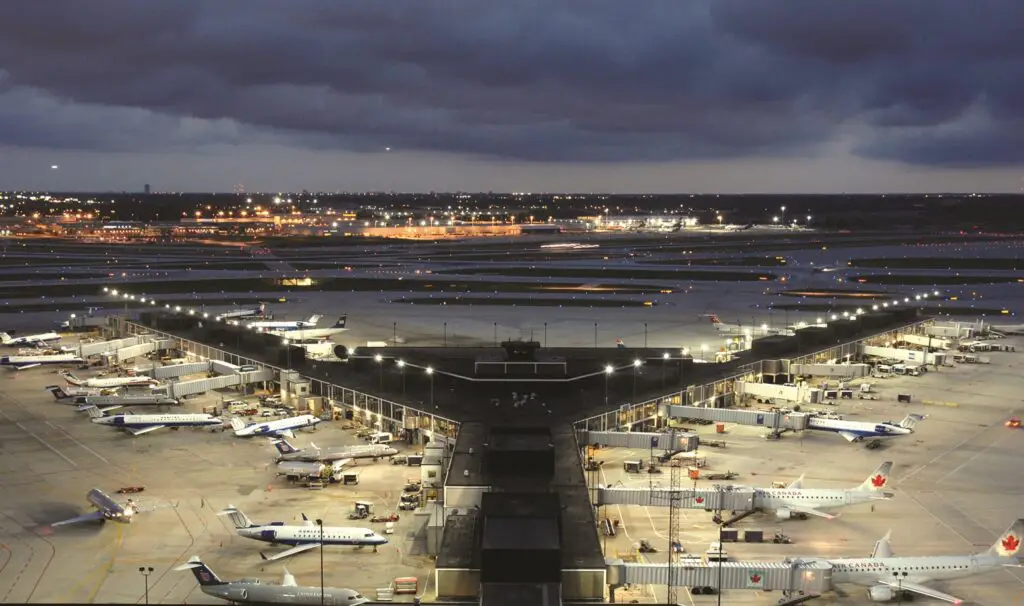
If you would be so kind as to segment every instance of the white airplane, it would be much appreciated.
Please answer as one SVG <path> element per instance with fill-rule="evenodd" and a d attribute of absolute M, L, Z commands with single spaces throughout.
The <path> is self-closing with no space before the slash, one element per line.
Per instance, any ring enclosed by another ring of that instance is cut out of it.
<path fill-rule="evenodd" d="M 890 543 L 891 531 L 878 541 L 870 558 L 840 558 L 824 560 L 832 565 L 832 582 L 854 584 L 868 587 L 868 594 L 871 600 L 881 602 L 896 600 L 900 593 L 915 594 L 958 605 L 963 604 L 963 599 L 926 587 L 926 582 L 958 579 L 1020 566 L 1021 543 L 1024 538 L 1024 519 L 1018 519 L 1011 526 L 987 551 L 972 555 L 903 557 L 894 556 Z"/>
<path fill-rule="evenodd" d="M 270 421 L 251 424 L 247 426 L 242 420 L 236 417 L 231 419 L 231 424 L 236 436 L 241 437 L 263 436 L 276 437 L 294 437 L 293 429 L 314 427 L 321 422 L 320 418 L 307 414 L 297 416 Z"/>
<path fill-rule="evenodd" d="M 60 340 L 60 335 L 54 332 L 49 332 L 12 338 L 7 332 L 0 333 L 0 343 L 8 346 L 33 345 L 43 345 L 53 343 Z"/>
<path fill-rule="evenodd" d="M 991 325 L 990 328 L 995 331 L 1004 335 L 1020 335 L 1024 334 L 1024 324 L 1019 324 L 1015 325 Z"/>
<path fill-rule="evenodd" d="M 388 543 L 387 539 L 367 528 L 351 527 L 318 527 L 303 514 L 303 522 L 301 526 L 288 525 L 278 522 L 262 525 L 253 523 L 247 516 L 233 505 L 229 506 L 217 515 L 230 515 L 239 536 L 275 544 L 290 545 L 289 549 L 270 556 L 260 554 L 264 560 L 274 561 L 313 549 L 322 545 L 352 545 L 360 548 L 368 545 L 373 546 L 375 551 L 379 545 Z"/>
<path fill-rule="evenodd" d="M 53 394 L 56 400 L 60 401 L 65 400 L 72 400 L 79 396 L 92 396 L 109 395 L 116 390 L 108 389 L 92 388 L 64 387 L 57 385 L 54 385 L 44 388 Z"/>
<path fill-rule="evenodd" d="M 731 324 L 723 323 L 717 315 L 718 314 L 704 314 L 717 331 L 724 334 L 731 334 L 753 336 L 788 335 L 793 331 L 786 329 L 770 328 L 767 324 L 763 324 L 759 327 L 745 327 L 740 324 Z"/>
<path fill-rule="evenodd" d="M 241 308 L 219 314 L 214 317 L 215 320 L 220 321 L 243 318 L 247 318 L 257 316 L 265 316 L 266 304 L 262 303 L 258 307 L 252 308 Z"/>
<path fill-rule="evenodd" d="M 785 520 L 797 517 L 804 520 L 810 515 L 834 520 L 837 516 L 825 513 L 825 511 L 874 501 L 891 499 L 895 494 L 882 490 L 887 486 L 893 465 L 892 461 L 885 461 L 857 487 L 845 489 L 803 488 L 803 475 L 785 488 L 755 488 L 755 501 L 764 509 L 775 511 L 777 519 Z"/>
<path fill-rule="evenodd" d="M 92 423 L 124 429 L 135 436 L 142 435 L 166 427 L 176 428 L 181 427 L 199 427 L 223 425 L 223 420 L 204 413 L 170 414 L 136 414 L 128 413 L 106 416 L 95 407 L 91 407 L 90 411 Z"/>
<path fill-rule="evenodd" d="M 74 373 L 67 371 L 61 373 L 69 384 L 79 387 L 96 388 L 105 388 L 125 386 L 155 386 L 159 385 L 159 381 L 150 377 L 142 376 L 80 379 Z"/>
<path fill-rule="evenodd" d="M 332 336 L 347 331 L 346 327 L 347 315 L 341 315 L 333 326 L 326 328 L 299 328 L 291 330 L 274 329 L 265 331 L 270 333 L 292 341 L 302 341 L 322 339 L 326 339 Z"/>
<path fill-rule="evenodd" d="M 108 520 L 123 523 L 130 523 L 134 514 L 138 512 L 134 501 L 130 498 L 124 506 L 115 501 L 99 489 L 93 488 L 88 493 L 86 498 L 97 510 L 93 512 L 51 524 L 50 527 L 55 527 L 86 522 L 103 522 Z"/>
<path fill-rule="evenodd" d="M 278 461 L 327 462 L 350 459 L 390 457 L 398 454 L 398 450 L 388 445 L 382 444 L 358 445 L 338 447 L 319 448 L 314 443 L 310 443 L 311 451 L 296 448 L 286 440 L 281 439 L 273 442 L 279 453 Z"/>
<path fill-rule="evenodd" d="M 246 326 L 251 329 L 261 332 L 267 332 L 290 331 L 307 328 L 315 328 L 323 316 L 314 314 L 306 320 L 288 321 L 261 321 L 249 323 Z"/>
<path fill-rule="evenodd" d="M 0 366 L 4 366 L 18 370 L 23 370 L 38 367 L 44 365 L 50 365 L 83 364 L 83 359 L 76 354 L 70 353 L 24 356 L 6 356 L 0 357 Z"/>
<path fill-rule="evenodd" d="M 319 606 L 323 604 L 329 604 L 333 606 L 359 606 L 370 601 L 355 590 L 340 588 L 313 586 L 299 586 L 293 576 L 285 568 L 281 584 L 264 583 L 256 579 L 243 579 L 236 581 L 223 581 L 197 556 L 193 556 L 188 562 L 176 568 L 179 571 L 191 569 L 204 594 L 237 604 L 295 604 L 309 606 Z"/>
<path fill-rule="evenodd" d="M 836 432 L 850 442 L 858 442 L 866 438 L 890 437 L 910 434 L 914 432 L 914 428 L 918 422 L 924 419 L 922 415 L 909 414 L 898 424 L 887 422 L 853 421 L 816 416 L 808 419 L 807 429 L 821 431 Z"/>

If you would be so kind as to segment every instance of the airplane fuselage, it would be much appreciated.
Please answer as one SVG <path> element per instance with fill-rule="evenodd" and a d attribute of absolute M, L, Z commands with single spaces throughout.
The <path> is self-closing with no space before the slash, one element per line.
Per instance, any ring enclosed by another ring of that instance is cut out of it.
<path fill-rule="evenodd" d="M 301 415 L 301 416 L 262 423 L 257 423 L 240 429 L 236 429 L 235 435 L 239 437 L 246 437 L 272 435 L 282 432 L 305 427 L 313 427 L 319 423 L 320 419 L 311 415 Z"/>
<path fill-rule="evenodd" d="M 774 489 L 755 489 L 755 497 L 763 508 L 773 510 L 786 510 L 794 507 L 813 508 L 824 511 L 833 508 L 837 508 L 892 498 L 893 493 L 889 492 L 843 489 L 792 489 L 776 488 Z"/>
<path fill-rule="evenodd" d="M 168 427 L 180 427 L 199 426 L 222 425 L 223 421 L 208 414 L 153 414 L 149 415 L 129 414 L 123 414 L 93 419 L 94 423 L 116 427 L 129 428 L 142 428 L 157 425 Z"/>
<path fill-rule="evenodd" d="M 935 580 L 950 580 L 968 577 L 993 571 L 1008 566 L 1017 566 L 1016 558 L 981 555 L 969 556 L 942 556 L 834 559 L 824 560 L 833 565 L 832 578 L 833 583 L 846 583 L 871 587 L 879 580 L 891 581 L 895 578 L 917 583 L 925 583 Z"/>
<path fill-rule="evenodd" d="M 83 361 L 81 357 L 75 354 L 67 353 L 61 354 L 17 356 L 6 356 L 0 357 L 0 365 L 16 367 L 32 367 L 41 365 L 62 364 L 81 364 Z"/>
<path fill-rule="evenodd" d="M 346 459 L 375 458 L 398 455 L 398 449 L 385 445 L 359 445 L 351 447 L 327 448 L 319 450 L 314 449 L 280 455 L 278 461 L 318 462 L 329 462 Z"/>
<path fill-rule="evenodd" d="M 830 419 L 819 417 L 812 417 L 808 422 L 807 429 L 849 434 L 861 439 L 871 437 L 888 437 L 913 433 L 912 429 L 889 423 L 879 423 Z"/>
<path fill-rule="evenodd" d="M 373 546 L 386 544 L 387 540 L 369 529 L 352 527 L 323 527 L 322 535 L 320 527 L 309 526 L 264 525 L 237 529 L 238 535 L 243 537 L 274 544 L 293 546 L 312 543 L 321 543 L 321 535 L 324 545 L 364 545 Z"/>
<path fill-rule="evenodd" d="M 236 603 L 279 604 L 289 604 L 315 606 L 322 604 L 330 606 L 358 606 L 369 601 L 353 590 L 328 587 L 323 588 L 303 586 L 287 586 L 238 581 L 219 585 L 210 585 L 202 586 L 202 591 L 208 595 Z"/>
<path fill-rule="evenodd" d="M 98 510 L 103 512 L 105 520 L 123 523 L 131 523 L 134 511 L 131 507 L 125 507 L 121 505 L 99 489 L 94 488 L 90 490 L 87 496 L 87 500 Z"/>

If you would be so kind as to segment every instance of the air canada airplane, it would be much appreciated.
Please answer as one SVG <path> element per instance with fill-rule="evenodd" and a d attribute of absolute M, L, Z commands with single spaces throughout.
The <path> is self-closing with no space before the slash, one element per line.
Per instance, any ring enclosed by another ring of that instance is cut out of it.
<path fill-rule="evenodd" d="M 322 421 L 319 417 L 307 414 L 299 416 L 252 424 L 247 426 L 242 420 L 236 417 L 231 419 L 232 428 L 236 436 L 241 437 L 266 436 L 271 437 L 294 437 L 293 429 L 302 428 L 312 428 Z"/>
<path fill-rule="evenodd" d="M 67 371 L 61 373 L 68 383 L 77 387 L 96 388 L 106 388 L 126 386 L 141 386 L 145 385 L 154 386 L 158 385 L 159 381 L 150 377 L 145 376 L 94 378 L 84 379 L 78 378 L 73 372 Z"/>
<path fill-rule="evenodd" d="M 850 442 L 858 442 L 866 438 L 892 437 L 912 434 L 917 423 L 926 417 L 922 415 L 908 414 L 899 424 L 895 424 L 890 421 L 884 422 L 854 421 L 816 416 L 808 419 L 807 429 L 821 431 L 836 432 Z"/>
<path fill-rule="evenodd" d="M 1018 519 L 995 542 L 988 550 L 974 555 L 902 557 L 894 555 L 890 543 L 891 531 L 878 541 L 870 558 L 832 558 L 824 560 L 832 566 L 832 582 L 854 584 L 868 587 L 868 595 L 872 601 L 885 602 L 902 597 L 900 593 L 915 594 L 958 605 L 965 603 L 961 599 L 926 586 L 928 582 L 957 579 L 997 571 L 1009 567 L 1020 567 L 1021 544 L 1024 539 L 1024 519 Z M 800 558 L 806 562 L 820 560 L 822 558 Z"/>
<path fill-rule="evenodd" d="M 279 453 L 278 462 L 285 461 L 316 462 L 330 462 L 349 459 L 389 457 L 398 454 L 398 450 L 388 445 L 382 444 L 355 445 L 349 446 L 320 448 L 313 443 L 310 443 L 310 450 L 296 448 L 286 440 L 281 439 L 273 442 Z"/>
<path fill-rule="evenodd" d="M 327 604 L 334 606 L 358 606 L 370 601 L 355 590 L 329 587 L 311 586 L 299 586 L 291 573 L 285 568 L 281 585 L 264 583 L 256 579 L 243 579 L 236 581 L 223 581 L 197 556 L 193 556 L 188 562 L 176 568 L 178 571 L 191 570 L 199 583 L 202 591 L 208 595 L 235 603 L 272 604 L 290 604 L 316 606 Z"/>
<path fill-rule="evenodd" d="M 0 343 L 8 346 L 33 345 L 42 345 L 55 343 L 60 340 L 60 335 L 54 332 L 47 332 L 38 334 L 19 337 L 12 337 L 7 333 L 0 333 Z"/>
<path fill-rule="evenodd" d="M 809 515 L 830 519 L 838 517 L 825 512 L 847 506 L 890 499 L 895 495 L 891 492 L 884 491 L 893 466 L 893 461 L 885 461 L 858 486 L 846 489 L 810 488 L 803 488 L 803 475 L 785 488 L 756 488 L 754 497 L 759 506 L 766 510 L 775 510 L 777 519 L 784 520 L 796 517 L 805 519 Z"/>
<path fill-rule="evenodd" d="M 318 527 L 303 514 L 303 522 L 302 526 L 286 525 L 280 521 L 267 524 L 255 524 L 242 511 L 230 505 L 217 515 L 229 515 L 239 536 L 273 544 L 291 545 L 289 549 L 270 556 L 260 553 L 263 560 L 274 561 L 319 547 L 322 541 L 324 545 L 352 545 L 358 547 L 373 546 L 375 551 L 379 545 L 388 543 L 387 539 L 367 528 L 351 527 Z"/>

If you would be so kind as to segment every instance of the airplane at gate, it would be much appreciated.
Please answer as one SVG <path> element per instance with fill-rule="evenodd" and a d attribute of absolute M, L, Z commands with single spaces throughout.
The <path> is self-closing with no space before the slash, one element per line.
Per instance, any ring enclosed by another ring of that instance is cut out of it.
<path fill-rule="evenodd" d="M 313 586 L 299 586 L 292 574 L 285 569 L 281 584 L 264 583 L 256 579 L 244 579 L 236 581 L 223 581 L 197 556 L 193 556 L 188 562 L 176 568 L 179 571 L 191 569 L 202 590 L 207 595 L 235 603 L 270 604 L 294 604 L 312 606 L 327 604 L 334 606 L 359 606 L 370 601 L 355 590 L 340 588 Z"/>
<path fill-rule="evenodd" d="M 213 317 L 216 321 L 225 321 L 235 319 L 255 317 L 260 317 L 265 316 L 266 304 L 262 303 L 260 305 L 254 308 L 241 308 L 219 314 Z"/>
<path fill-rule="evenodd" d="M 350 459 L 390 457 L 398 454 L 398 450 L 388 445 L 382 444 L 355 445 L 351 446 L 321 448 L 310 442 L 310 451 L 296 448 L 286 440 L 281 439 L 273 442 L 280 455 L 276 461 L 329 462 Z"/>
<path fill-rule="evenodd" d="M 246 426 L 242 420 L 236 417 L 231 419 L 231 424 L 236 436 L 241 437 L 266 436 L 273 437 L 294 437 L 293 429 L 307 427 L 315 427 L 322 419 L 312 415 L 306 414 L 267 422 L 257 423 Z"/>
<path fill-rule="evenodd" d="M 96 388 L 105 388 L 125 386 L 141 386 L 145 385 L 154 386 L 158 385 L 159 381 L 150 377 L 144 376 L 121 377 L 99 378 L 80 379 L 73 373 L 69 371 L 65 371 L 60 374 L 66 379 L 69 384 L 79 387 Z"/>
<path fill-rule="evenodd" d="M 903 597 L 898 594 L 916 594 L 958 605 L 965 603 L 961 599 L 928 587 L 925 583 L 963 578 L 1020 566 L 1021 545 L 1024 540 L 1024 519 L 1018 519 L 996 541 L 987 551 L 972 555 L 906 557 L 894 556 L 890 543 L 891 531 L 878 541 L 871 556 L 867 558 L 836 558 L 832 559 L 800 558 L 804 561 L 824 561 L 832 565 L 832 582 L 854 584 L 868 587 L 868 594 L 871 600 L 881 603 Z"/>
<path fill-rule="evenodd" d="M 301 328 L 282 330 L 284 329 L 269 329 L 265 331 L 293 341 L 306 341 L 322 339 L 327 339 L 332 336 L 346 331 L 347 315 L 341 315 L 333 326 L 326 328 Z"/>
<path fill-rule="evenodd" d="M 820 417 L 809 417 L 807 429 L 821 431 L 827 431 L 837 433 L 850 442 L 858 442 L 866 438 L 891 437 L 910 434 L 914 432 L 914 428 L 918 422 L 924 419 L 923 415 L 908 414 L 899 424 L 888 422 L 879 423 L 867 421 L 851 421 L 839 419 Z"/>
<path fill-rule="evenodd" d="M 755 501 L 761 509 L 775 510 L 777 519 L 785 520 L 797 517 L 805 520 L 810 515 L 830 519 L 838 517 L 825 512 L 843 507 L 893 498 L 894 494 L 883 489 L 887 486 L 893 465 L 893 461 L 885 461 L 858 486 L 846 489 L 803 488 L 803 475 L 785 488 L 755 488 Z"/>
<path fill-rule="evenodd" d="M 76 354 L 70 353 L 62 353 L 58 354 L 21 356 L 6 356 L 0 357 L 0 366 L 4 366 L 18 370 L 24 370 L 45 365 L 78 364 L 84 363 L 82 358 Z"/>
<path fill-rule="evenodd" d="M 763 324 L 759 327 L 744 327 L 740 323 L 732 324 L 723 323 L 716 313 L 704 314 L 716 330 L 721 333 L 726 334 L 753 336 L 788 335 L 792 334 L 792 330 L 786 329 L 771 328 L 767 324 Z"/>
<path fill-rule="evenodd" d="M 303 514 L 303 522 L 302 526 L 286 525 L 280 521 L 267 524 L 255 524 L 242 512 L 231 504 L 226 509 L 217 514 L 230 516 L 239 536 L 273 544 L 290 545 L 289 549 L 270 556 L 260 553 L 263 560 L 274 561 L 313 549 L 322 545 L 351 545 L 356 547 L 373 546 L 375 551 L 379 545 L 387 544 L 389 540 L 369 529 L 356 527 L 318 527 Z"/>
<path fill-rule="evenodd" d="M 0 343 L 8 346 L 33 345 L 39 345 L 55 343 L 60 340 L 60 335 L 54 332 L 49 332 L 12 338 L 7 332 L 0 334 Z"/>
<path fill-rule="evenodd" d="M 248 323 L 246 326 L 251 329 L 261 332 L 292 331 L 300 329 L 310 329 L 315 328 L 323 316 L 314 314 L 306 320 L 288 321 L 260 321 Z"/>
<path fill-rule="evenodd" d="M 124 429 L 136 437 L 163 428 L 219 426 L 223 426 L 223 420 L 204 413 L 168 414 L 117 414 L 105 417 L 96 407 L 92 407 L 90 411 L 92 423 Z"/>

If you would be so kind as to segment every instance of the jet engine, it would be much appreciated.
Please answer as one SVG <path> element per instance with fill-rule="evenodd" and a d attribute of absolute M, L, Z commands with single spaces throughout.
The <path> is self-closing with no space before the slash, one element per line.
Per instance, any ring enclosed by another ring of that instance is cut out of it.
<path fill-rule="evenodd" d="M 871 600 L 877 602 L 887 602 L 894 599 L 896 591 L 889 587 L 880 585 L 869 588 L 868 593 Z"/>
<path fill-rule="evenodd" d="M 776 510 L 776 520 L 788 520 L 795 517 L 792 510 L 786 509 L 780 509 Z"/>

